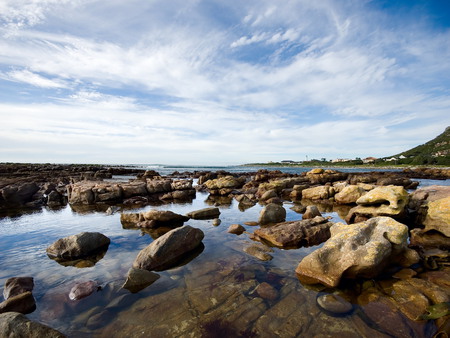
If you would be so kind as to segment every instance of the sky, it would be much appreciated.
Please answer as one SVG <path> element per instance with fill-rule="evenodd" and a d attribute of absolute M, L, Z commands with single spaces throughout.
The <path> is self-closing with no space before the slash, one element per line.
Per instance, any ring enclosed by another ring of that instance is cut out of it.
<path fill-rule="evenodd" d="M 137 164 L 152 163 L 195 165 L 220 165 L 289 160 L 380 157 L 390 156 L 424 143 L 441 133 L 450 125 L 450 1 L 444 0 L 148 0 L 0 0 L 0 162 Z"/>

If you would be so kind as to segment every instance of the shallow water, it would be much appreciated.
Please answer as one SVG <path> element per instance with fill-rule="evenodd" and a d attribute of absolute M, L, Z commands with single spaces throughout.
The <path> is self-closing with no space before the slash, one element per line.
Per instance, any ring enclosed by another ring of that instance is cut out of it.
<path fill-rule="evenodd" d="M 72 337 L 94 336 L 111 337 L 135 336 L 154 337 L 168 336 L 219 337 L 232 336 L 255 337 L 336 336 L 388 336 L 386 332 L 365 321 L 357 313 L 339 318 L 331 316 L 320 310 L 316 304 L 317 290 L 306 288 L 297 280 L 294 270 L 301 259 L 316 248 L 303 248 L 292 250 L 273 249 L 272 260 L 263 262 L 245 253 L 242 248 L 253 243 L 244 232 L 240 237 L 226 232 L 231 224 L 238 223 L 244 226 L 248 232 L 254 232 L 255 227 L 243 225 L 248 221 L 257 221 L 262 205 L 257 205 L 244 211 L 239 211 L 237 202 L 233 200 L 229 204 L 220 206 L 222 224 L 213 227 L 211 220 L 191 220 L 186 223 L 205 232 L 203 252 L 183 266 L 157 273 L 161 276 L 154 284 L 135 294 L 121 288 L 127 273 L 139 251 L 154 240 L 150 235 L 140 230 L 123 230 L 120 220 L 120 212 L 109 216 L 105 212 L 95 211 L 78 212 L 68 206 L 56 211 L 45 209 L 19 217 L 0 219 L 0 287 L 9 277 L 24 276 L 34 276 L 37 310 L 27 317 L 51 326 Z M 95 265 L 83 268 L 61 265 L 47 256 L 45 250 L 55 240 L 83 231 L 98 231 L 111 238 L 111 243 L 105 255 Z M 152 209 L 171 210 L 181 214 L 211 206 L 207 193 L 198 193 L 192 203 L 163 205 L 132 210 L 136 212 Z M 101 290 L 84 299 L 72 302 L 68 296 L 75 283 L 94 279 L 102 286 Z M 259 295 L 255 290 L 262 282 L 271 285 L 276 291 L 275 299 Z M 334 222 L 341 221 L 338 210 L 330 206 L 320 206 L 324 216 L 331 216 Z M 301 219 L 301 215 L 291 210 L 293 203 L 284 203 L 288 220 Z M 413 331 L 420 337 L 427 329 L 421 326 Z"/>

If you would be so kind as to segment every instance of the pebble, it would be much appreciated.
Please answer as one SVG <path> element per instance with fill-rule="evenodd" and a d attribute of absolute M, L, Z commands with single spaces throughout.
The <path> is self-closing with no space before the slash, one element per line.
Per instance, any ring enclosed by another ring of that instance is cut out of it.
<path fill-rule="evenodd" d="M 327 314 L 337 316 L 341 316 L 350 313 L 353 309 L 353 305 L 340 296 L 332 294 L 322 294 L 317 297 L 316 302 L 320 309 L 324 310 Z"/>

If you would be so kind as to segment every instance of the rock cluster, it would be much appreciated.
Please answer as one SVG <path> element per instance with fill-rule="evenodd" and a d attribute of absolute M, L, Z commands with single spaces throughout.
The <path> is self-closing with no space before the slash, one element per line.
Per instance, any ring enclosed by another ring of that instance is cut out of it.
<path fill-rule="evenodd" d="M 156 178 L 137 180 L 126 183 L 117 183 L 86 181 L 78 182 L 67 186 L 68 200 L 70 204 L 85 204 L 90 205 L 98 203 L 117 203 L 132 204 L 152 201 L 165 200 L 188 200 L 195 197 L 195 190 L 192 186 L 192 180 L 175 180 L 156 177 Z"/>

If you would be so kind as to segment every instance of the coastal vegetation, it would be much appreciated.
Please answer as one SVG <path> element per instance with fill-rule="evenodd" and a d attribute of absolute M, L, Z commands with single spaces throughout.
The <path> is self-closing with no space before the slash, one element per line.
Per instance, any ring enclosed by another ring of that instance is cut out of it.
<path fill-rule="evenodd" d="M 387 167 L 396 166 L 400 167 L 417 166 L 450 166 L 450 127 L 447 127 L 444 132 L 431 140 L 423 144 L 398 154 L 379 158 L 370 157 L 363 159 L 357 157 L 354 159 L 346 159 L 328 160 L 325 158 L 317 159 L 313 159 L 305 161 L 298 161 L 286 160 L 274 162 L 272 161 L 265 163 L 250 163 L 245 166 L 261 166 L 284 167 L 288 166 L 317 167 L 347 167 L 351 166 L 366 167 Z"/>

